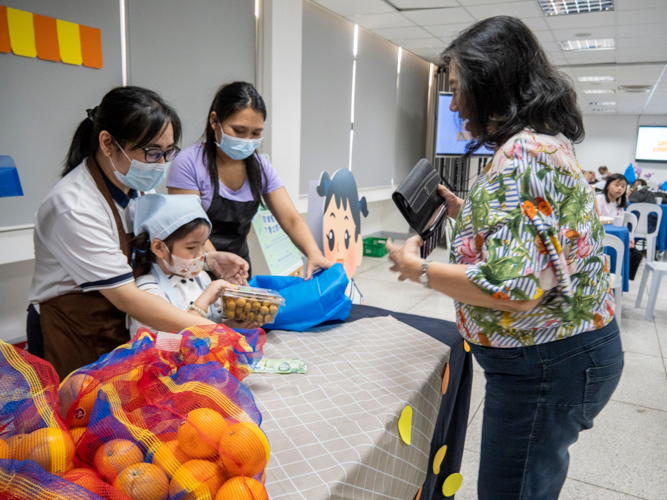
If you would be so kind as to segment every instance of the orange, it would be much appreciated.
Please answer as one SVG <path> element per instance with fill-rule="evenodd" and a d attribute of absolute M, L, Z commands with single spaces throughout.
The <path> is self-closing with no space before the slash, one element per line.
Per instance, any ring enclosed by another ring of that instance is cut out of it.
<path fill-rule="evenodd" d="M 11 453 L 10 446 L 2 439 L 0 439 L 0 459 L 11 459 Z"/>
<path fill-rule="evenodd" d="M 112 485 L 118 474 L 126 468 L 130 466 L 144 461 L 144 455 L 139 446 L 131 441 L 123 439 L 116 439 L 106 443 L 99 448 L 95 454 L 94 461 L 94 466 L 105 480 Z"/>
<path fill-rule="evenodd" d="M 94 389 L 87 389 L 90 384 L 96 382 L 93 377 L 79 373 L 69 376 L 64 380 L 59 389 L 59 397 L 61 405 L 61 414 L 70 427 L 85 426 L 89 424 L 90 415 L 99 391 L 99 385 Z M 89 390 L 85 395 L 83 395 L 76 405 L 76 409 L 72 411 L 68 419 L 68 413 L 71 407 L 80 393 Z"/>
<path fill-rule="evenodd" d="M 177 470 L 172 479 L 170 484 L 169 491 L 170 498 L 177 498 L 180 500 L 197 500 L 210 497 L 213 498 L 224 482 L 227 478 L 223 469 L 216 463 L 204 460 L 190 460 L 184 464 Z"/>
<path fill-rule="evenodd" d="M 84 426 L 85 427 L 74 427 L 70 429 L 70 434 L 75 444 L 76 446 L 86 430 L 88 428 Z"/>
<path fill-rule="evenodd" d="M 267 438 L 258 426 L 253 423 L 240 422 L 227 427 L 220 440 L 221 463 L 231 476 L 242 476 L 252 477 L 264 470 L 269 460 L 270 450 Z"/>
<path fill-rule="evenodd" d="M 177 430 L 177 438 L 181 448 L 189 457 L 195 459 L 214 458 L 218 455 L 218 451 L 215 446 L 219 442 L 223 431 L 228 426 L 222 416 L 214 410 L 206 408 L 200 408 L 189 412 L 186 419 Z"/>
<path fill-rule="evenodd" d="M 167 500 L 169 488 L 169 480 L 165 472 L 159 467 L 155 465 L 144 463 L 139 463 L 128 467 L 121 472 L 113 484 L 114 488 L 118 489 L 124 492 L 134 500 Z"/>
<path fill-rule="evenodd" d="M 33 432 L 21 441 L 21 448 L 29 447 L 30 452 L 27 458 L 32 460 L 39 464 L 44 470 L 53 474 L 62 474 L 73 468 L 73 461 L 75 449 L 73 441 L 68 431 L 64 431 L 57 428 L 44 428 Z"/>
<path fill-rule="evenodd" d="M 170 477 L 183 464 L 189 460 L 189 458 L 181 449 L 177 440 L 171 440 L 161 445 L 155 452 L 152 458 L 151 462 L 165 470 Z"/>
<path fill-rule="evenodd" d="M 268 494 L 263 484 L 251 478 L 243 477 L 234 477 L 224 483 L 215 497 L 215 500 L 269 500 Z"/>
<path fill-rule="evenodd" d="M 31 451 L 30 447 L 26 445 L 26 439 L 30 434 L 16 434 L 8 439 L 6 442 L 9 448 L 10 453 L 11 457 L 15 460 L 22 461 L 28 459 Z"/>
<path fill-rule="evenodd" d="M 78 485 L 99 496 L 103 495 L 105 489 L 105 485 L 94 470 L 84 468 L 75 468 L 66 473 L 62 477 L 63 479 Z"/>

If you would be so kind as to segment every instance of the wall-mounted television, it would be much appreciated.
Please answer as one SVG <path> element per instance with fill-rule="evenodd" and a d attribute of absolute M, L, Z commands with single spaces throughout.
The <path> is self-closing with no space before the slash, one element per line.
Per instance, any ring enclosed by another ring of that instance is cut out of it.
<path fill-rule="evenodd" d="M 638 130 L 637 143 L 635 158 L 636 161 L 647 162 L 663 162 L 667 163 L 667 126 L 639 126 Z"/>
<path fill-rule="evenodd" d="M 472 139 L 472 135 L 464 127 L 464 121 L 460 118 L 458 113 L 454 113 L 450 110 L 450 106 L 452 99 L 452 93 L 440 93 L 438 100 L 438 109 L 436 129 L 436 156 L 462 156 L 466 151 L 466 146 Z M 491 156 L 494 154 L 493 150 L 483 147 L 472 153 L 476 156 Z"/>

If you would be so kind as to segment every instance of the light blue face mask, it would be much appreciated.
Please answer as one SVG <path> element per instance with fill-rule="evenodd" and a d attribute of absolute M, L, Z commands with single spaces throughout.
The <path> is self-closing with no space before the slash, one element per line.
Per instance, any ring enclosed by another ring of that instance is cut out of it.
<path fill-rule="evenodd" d="M 233 137 L 225 134 L 220 127 L 222 138 L 218 146 L 226 155 L 235 160 L 242 160 L 247 158 L 252 155 L 257 148 L 261 145 L 262 138 L 256 139 L 245 139 Z"/>
<path fill-rule="evenodd" d="M 137 160 L 130 159 L 123 149 L 118 146 L 126 157 L 130 160 L 130 168 L 126 174 L 121 174 L 116 168 L 110 157 L 109 160 L 113 166 L 115 175 L 121 183 L 130 188 L 139 191 L 149 191 L 156 187 L 166 178 L 170 164 L 170 162 L 165 164 L 157 163 L 144 163 Z"/>

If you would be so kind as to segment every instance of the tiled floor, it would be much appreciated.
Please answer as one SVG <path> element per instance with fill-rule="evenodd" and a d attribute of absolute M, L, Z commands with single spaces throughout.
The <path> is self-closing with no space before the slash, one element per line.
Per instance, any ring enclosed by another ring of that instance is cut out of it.
<path fill-rule="evenodd" d="M 643 308 L 634 308 L 643 267 L 634 281 L 630 281 L 630 292 L 623 294 L 623 317 L 621 323 L 621 332 L 625 354 L 625 367 L 621 381 L 610 402 L 596 419 L 593 428 L 581 434 L 578 442 L 570 448 L 571 461 L 567 480 L 560 496 L 560 500 L 629 500 L 634 499 L 667 500 L 667 283 L 663 283 L 652 323 L 644 319 L 646 300 L 645 294 Z M 355 275 L 355 280 L 368 305 L 404 312 L 454 321 L 454 309 L 451 299 L 437 292 L 426 290 L 414 283 L 398 283 L 395 274 L 390 272 L 387 258 L 377 259 L 366 257 Z M 484 376 L 480 368 L 475 364 L 469 424 L 461 472 L 465 480 L 456 496 L 457 500 L 476 500 L 476 485 L 478 473 L 484 391 Z M 441 249 L 434 251 L 433 260 L 448 262 L 448 251 Z"/>

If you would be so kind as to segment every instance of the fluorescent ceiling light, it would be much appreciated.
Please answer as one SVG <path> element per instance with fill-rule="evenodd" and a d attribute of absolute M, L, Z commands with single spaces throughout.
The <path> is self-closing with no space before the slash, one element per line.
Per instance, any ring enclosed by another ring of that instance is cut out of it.
<path fill-rule="evenodd" d="M 616 104 L 617 103 L 612 101 L 609 101 L 605 102 L 590 102 L 589 104 L 592 106 L 615 106 Z"/>
<path fill-rule="evenodd" d="M 577 40 L 563 41 L 559 42 L 562 50 L 565 51 L 592 50 L 608 50 L 615 49 L 615 43 L 614 39 L 587 39 L 585 40 Z"/>
<path fill-rule="evenodd" d="M 612 76 L 582 76 L 584 77 L 579 77 L 576 79 L 580 82 L 612 82 L 616 80 L 616 78 Z"/>
<path fill-rule="evenodd" d="M 607 108 L 593 108 L 593 112 L 602 113 L 616 113 L 616 111 L 615 109 Z"/>
<path fill-rule="evenodd" d="M 583 91 L 585 95 L 586 94 L 614 94 L 616 90 L 610 89 L 588 89 Z"/>
<path fill-rule="evenodd" d="M 613 0 L 538 0 L 539 3 L 546 16 L 577 14 L 583 13 L 611 11 L 615 9 Z"/>

